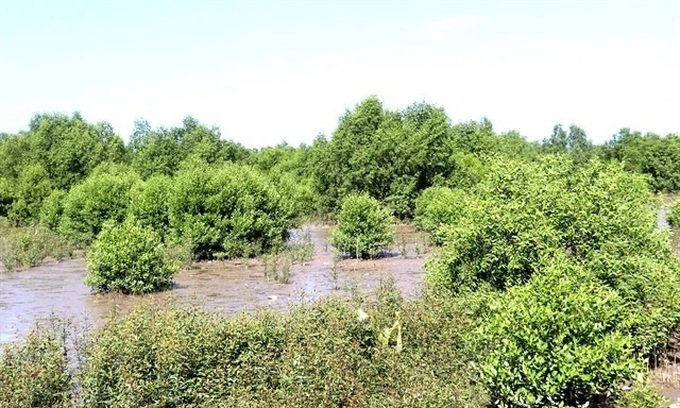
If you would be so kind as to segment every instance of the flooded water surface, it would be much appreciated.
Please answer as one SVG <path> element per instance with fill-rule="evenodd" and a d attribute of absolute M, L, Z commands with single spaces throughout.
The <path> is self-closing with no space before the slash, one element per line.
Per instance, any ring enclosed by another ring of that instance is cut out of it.
<path fill-rule="evenodd" d="M 314 246 L 314 258 L 303 264 L 292 265 L 290 283 L 279 283 L 265 277 L 265 266 L 258 260 L 197 263 L 177 274 L 173 290 L 145 296 L 107 295 L 93 295 L 83 282 L 86 272 L 85 260 L 75 259 L 46 265 L 19 272 L 0 273 L 0 342 L 11 341 L 21 337 L 37 319 L 55 315 L 96 325 L 102 322 L 108 314 L 114 311 L 124 312 L 132 306 L 144 301 L 200 305 L 227 315 L 263 308 L 282 310 L 304 299 L 310 300 L 335 292 L 346 292 L 354 288 L 369 291 L 375 289 L 383 278 L 392 277 L 405 295 L 417 295 L 422 279 L 422 267 L 427 249 L 426 238 L 409 226 L 396 226 L 396 243 L 385 257 L 373 260 L 334 259 L 332 249 L 327 241 L 330 228 L 326 226 L 308 226 L 304 231 Z"/>

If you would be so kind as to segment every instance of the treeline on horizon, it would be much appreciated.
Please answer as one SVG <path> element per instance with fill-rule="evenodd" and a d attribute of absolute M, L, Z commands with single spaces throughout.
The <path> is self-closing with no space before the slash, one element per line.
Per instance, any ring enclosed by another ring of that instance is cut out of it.
<path fill-rule="evenodd" d="M 219 166 L 228 162 L 246 166 L 267 177 L 271 183 L 290 198 L 293 213 L 300 217 L 336 213 L 344 197 L 356 193 L 366 193 L 384 203 L 399 219 L 413 218 L 416 199 L 423 190 L 434 185 L 465 188 L 475 184 L 484 176 L 488 158 L 502 156 L 533 160 L 544 154 L 566 154 L 578 164 L 592 159 L 623 162 L 626 169 L 646 176 L 651 190 L 658 192 L 680 192 L 680 137 L 676 134 L 662 135 L 622 129 L 603 145 L 592 144 L 583 129 L 573 124 L 566 128 L 559 124 L 555 126 L 551 135 L 540 142 L 529 142 L 517 132 L 496 133 L 489 119 L 454 124 L 442 108 L 426 103 L 415 103 L 402 110 L 387 110 L 377 97 L 368 97 L 340 117 L 338 125 L 331 137 L 320 135 L 310 145 L 290 146 L 285 143 L 259 149 L 249 149 L 236 142 L 222 139 L 218 128 L 205 126 L 191 117 L 184 119 L 182 127 L 152 128 L 146 121 L 138 121 L 127 145 L 108 123 L 88 123 L 78 114 L 38 114 L 30 121 L 28 130 L 17 134 L 0 133 L 0 217 L 6 217 L 16 225 L 28 225 L 45 221 L 44 201 L 63 199 L 72 187 L 81 183 L 100 168 L 104 172 L 124 167 L 143 180 L 156 176 L 173 176 L 183 169 L 199 166 Z"/>

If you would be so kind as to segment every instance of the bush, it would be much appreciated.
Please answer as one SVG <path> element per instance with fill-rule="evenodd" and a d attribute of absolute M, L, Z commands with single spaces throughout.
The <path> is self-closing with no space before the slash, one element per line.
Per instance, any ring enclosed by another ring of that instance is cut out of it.
<path fill-rule="evenodd" d="M 141 225 L 155 230 L 163 239 L 169 232 L 168 201 L 171 193 L 172 183 L 170 177 L 157 175 L 152 177 L 145 181 L 141 181 L 134 184 L 130 192 L 129 216 Z"/>
<path fill-rule="evenodd" d="M 449 225 L 455 225 L 466 218 L 466 212 L 471 207 L 472 198 L 462 190 L 458 189 L 451 189 L 447 187 L 435 186 L 437 187 L 431 187 L 423 191 L 416 201 L 416 205 L 414 222 L 419 228 L 432 234 L 434 242 L 438 244 L 442 244 L 444 240 L 443 235 L 439 231 L 441 227 Z"/>
<path fill-rule="evenodd" d="M 39 219 L 41 224 L 52 230 L 56 230 L 58 228 L 63 212 L 63 206 L 68 194 L 68 193 L 62 190 L 53 190 L 51 194 L 43 201 Z"/>
<path fill-rule="evenodd" d="M 9 211 L 9 217 L 18 224 L 27 224 L 32 223 L 38 220 L 43 200 L 52 193 L 52 185 L 47 172 L 40 164 L 31 164 L 24 167 L 21 172 L 14 190 L 15 199 Z"/>
<path fill-rule="evenodd" d="M 491 304 L 491 309 L 496 311 L 484 324 L 480 335 L 488 352 L 480 367 L 481 377 L 495 405 L 501 407 L 551 407 L 555 406 L 580 407 L 586 404 L 597 405 L 617 398 L 623 380 L 632 378 L 643 369 L 642 363 L 634 357 L 634 340 L 626 333 L 625 322 L 628 316 L 624 301 L 616 293 L 574 267 L 557 264 L 543 274 L 535 275 L 526 285 L 514 287 Z"/>
<path fill-rule="evenodd" d="M 14 270 L 32 267 L 39 265 L 42 261 L 49 257 L 59 260 L 69 257 L 73 254 L 73 249 L 65 239 L 52 231 L 42 226 L 18 227 L 0 226 L 0 262 L 9 270 Z"/>
<path fill-rule="evenodd" d="M 386 247 L 394 242 L 394 235 L 390 225 L 392 217 L 387 210 L 382 207 L 378 201 L 366 194 L 360 195 L 351 195 L 344 199 L 341 209 L 338 215 L 338 226 L 332 231 L 331 244 L 340 251 L 354 257 L 369 258 L 378 256 Z"/>
<path fill-rule="evenodd" d="M 14 200 L 14 186 L 11 180 L 6 178 L 0 177 L 0 217 L 7 217 L 10 209 Z"/>
<path fill-rule="evenodd" d="M 76 243 L 86 245 L 90 244 L 98 234 L 106 221 L 122 222 L 126 217 L 129 200 L 129 192 L 132 185 L 138 180 L 138 176 L 125 167 L 113 165 L 105 165 L 99 167 L 82 182 L 71 189 L 64 203 L 63 213 L 58 231 Z"/>
<path fill-rule="evenodd" d="M 680 200 L 675 200 L 671 206 L 667 216 L 667 220 L 672 227 L 680 227 Z"/>
<path fill-rule="evenodd" d="M 3 346 L 0 356 L 0 407 L 70 407 L 72 384 L 67 360 L 66 329 L 62 323 L 52 319 L 43 324 L 34 326 L 22 342 Z"/>
<path fill-rule="evenodd" d="M 625 172 L 620 165 L 606 165 L 598 162 L 577 166 L 567 157 L 549 157 L 536 162 L 522 162 L 510 160 L 499 160 L 490 164 L 486 178 L 474 189 L 475 199 L 468 207 L 466 218 L 458 225 L 447 228 L 440 257 L 429 261 L 426 267 L 430 281 L 456 292 L 473 289 L 481 285 L 489 285 L 499 289 L 525 282 L 538 270 L 542 269 L 555 255 L 564 254 L 578 262 L 586 262 L 597 254 L 606 253 L 616 258 L 631 254 L 653 257 L 668 253 L 656 227 L 655 215 L 651 210 L 651 195 L 642 177 Z"/>
<path fill-rule="evenodd" d="M 140 294 L 158 291 L 170 288 L 172 284 L 172 278 L 178 270 L 178 264 L 173 262 L 165 252 L 159 236 L 152 229 L 129 222 L 118 225 L 110 221 L 104 227 L 91 247 L 87 257 L 87 274 L 85 282 L 97 293 L 114 292 L 120 292 L 130 294 Z"/>
<path fill-rule="evenodd" d="M 292 226 L 291 214 L 287 202 L 266 179 L 249 167 L 231 164 L 218 168 L 199 166 L 191 167 L 182 171 L 176 176 L 168 204 L 170 225 L 176 238 L 191 243 L 193 256 L 198 259 L 211 259 L 218 256 L 228 258 L 257 255 L 282 245 L 288 234 L 288 228 Z"/>

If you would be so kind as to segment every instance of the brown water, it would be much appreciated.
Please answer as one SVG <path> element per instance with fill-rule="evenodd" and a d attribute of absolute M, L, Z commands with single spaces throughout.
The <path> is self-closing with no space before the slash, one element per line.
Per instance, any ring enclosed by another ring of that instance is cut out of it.
<path fill-rule="evenodd" d="M 19 272 L 0 274 L 0 343 L 14 340 L 23 336 L 34 321 L 54 314 L 80 323 L 87 322 L 97 325 L 114 310 L 123 312 L 138 303 L 149 300 L 164 303 L 171 301 L 181 304 L 201 305 L 228 315 L 262 308 L 283 309 L 304 299 L 310 300 L 335 292 L 346 292 L 353 288 L 369 291 L 375 289 L 383 278 L 392 277 L 405 295 L 417 295 L 422 278 L 422 267 L 426 250 L 425 238 L 409 226 L 396 226 L 396 244 L 384 258 L 366 261 L 350 259 L 336 262 L 327 241 L 330 228 L 325 226 L 310 226 L 305 228 L 314 246 L 314 258 L 303 265 L 293 265 L 290 283 L 284 284 L 265 278 L 263 265 L 258 260 L 198 263 L 176 275 L 174 290 L 151 295 L 139 296 L 113 295 L 92 295 L 83 282 L 86 272 L 84 259 L 75 259 L 46 265 Z"/>

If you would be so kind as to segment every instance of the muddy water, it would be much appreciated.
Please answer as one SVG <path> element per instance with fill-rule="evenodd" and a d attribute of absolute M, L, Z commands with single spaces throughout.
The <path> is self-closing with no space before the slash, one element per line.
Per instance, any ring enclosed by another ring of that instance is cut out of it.
<path fill-rule="evenodd" d="M 81 259 L 69 260 L 14 273 L 0 273 L 0 343 L 14 340 L 23 336 L 34 321 L 54 314 L 80 323 L 87 322 L 96 326 L 112 311 L 124 312 L 132 306 L 145 301 L 201 305 L 228 315 L 262 308 L 283 309 L 304 299 L 310 300 L 335 292 L 346 292 L 352 289 L 371 290 L 376 288 L 383 277 L 393 277 L 398 287 L 407 295 L 417 295 L 422 278 L 422 266 L 427 249 L 425 238 L 409 226 L 396 226 L 396 243 L 385 257 L 366 261 L 350 259 L 335 261 L 327 239 L 331 228 L 324 226 L 309 226 L 304 229 L 314 246 L 313 260 L 292 267 L 292 275 L 288 284 L 279 283 L 264 277 L 264 265 L 258 260 L 198 263 L 179 273 L 175 279 L 175 288 L 170 291 L 146 296 L 92 295 L 83 282 L 86 272 L 85 261 Z"/>

